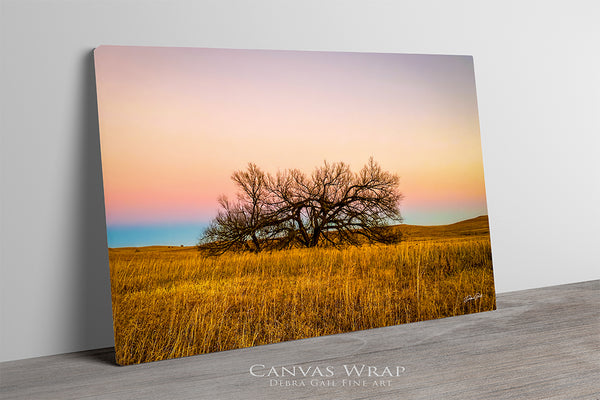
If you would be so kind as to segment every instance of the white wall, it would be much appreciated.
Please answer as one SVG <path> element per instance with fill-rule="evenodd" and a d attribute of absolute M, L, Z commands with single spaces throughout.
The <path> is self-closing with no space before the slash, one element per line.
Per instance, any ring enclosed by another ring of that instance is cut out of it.
<path fill-rule="evenodd" d="M 320 0 L 188 1 L 41 1 L 2 1 L 1 142 L 2 171 L 1 264 L 1 361 L 110 346 L 113 342 L 92 55 L 90 50 L 101 44 L 459 54 L 474 55 L 497 292 L 503 292 L 599 278 L 600 176 L 600 101 L 599 8 L 595 1 L 413 1 L 326 1 Z"/>

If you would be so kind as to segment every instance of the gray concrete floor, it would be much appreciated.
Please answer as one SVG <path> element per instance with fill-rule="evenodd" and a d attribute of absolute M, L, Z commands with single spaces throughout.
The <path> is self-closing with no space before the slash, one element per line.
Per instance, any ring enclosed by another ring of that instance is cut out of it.
<path fill-rule="evenodd" d="M 600 280 L 587 282 L 499 294 L 496 311 L 283 343 L 124 367 L 115 366 L 113 348 L 0 363 L 1 399 L 358 399 L 600 399 Z M 375 366 L 369 378 L 366 367 L 361 376 L 348 377 L 345 368 Z M 282 365 L 295 372 L 295 377 L 280 369 Z M 304 378 L 299 367 L 309 374 Z M 325 377 L 315 373 L 316 366 Z M 268 376 L 271 365 L 276 369 Z"/>

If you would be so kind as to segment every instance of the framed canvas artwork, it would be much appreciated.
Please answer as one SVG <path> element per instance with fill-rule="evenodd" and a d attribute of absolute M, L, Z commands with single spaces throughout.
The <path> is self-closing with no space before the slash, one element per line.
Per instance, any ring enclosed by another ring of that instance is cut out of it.
<path fill-rule="evenodd" d="M 189 48 L 101 46 L 94 51 L 116 355 L 117 363 L 124 365 L 408 323 L 495 309 L 495 296 L 473 63 L 471 56 Z"/>

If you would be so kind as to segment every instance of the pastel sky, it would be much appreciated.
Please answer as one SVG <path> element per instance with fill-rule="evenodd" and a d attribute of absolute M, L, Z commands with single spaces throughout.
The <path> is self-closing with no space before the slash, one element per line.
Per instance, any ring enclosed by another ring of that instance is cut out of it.
<path fill-rule="evenodd" d="M 400 174 L 400 188 L 405 197 L 400 207 L 406 223 L 428 225 L 451 223 L 487 213 L 472 56 L 460 56 L 178 48 L 100 46 L 95 51 L 96 74 L 107 224 L 110 247 L 158 244 L 195 244 L 202 228 L 216 213 L 218 195 L 235 193 L 230 174 L 252 162 L 269 172 L 296 167 L 308 172 L 325 161 L 345 161 L 356 171 L 372 156 L 386 169 Z"/>

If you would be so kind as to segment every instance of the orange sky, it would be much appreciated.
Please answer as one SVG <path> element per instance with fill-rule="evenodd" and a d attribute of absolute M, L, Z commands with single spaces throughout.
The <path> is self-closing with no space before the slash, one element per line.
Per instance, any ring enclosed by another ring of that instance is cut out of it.
<path fill-rule="evenodd" d="M 218 195 L 235 190 L 229 178 L 233 171 L 254 162 L 267 171 L 296 167 L 308 171 L 324 161 L 346 161 L 357 171 L 372 155 L 384 168 L 401 175 L 401 190 L 405 196 L 401 209 L 406 223 L 425 224 L 447 223 L 487 213 L 472 57 L 357 53 L 100 46 L 95 52 L 103 173 L 108 226 L 193 222 L 207 222 L 216 212 Z"/>

